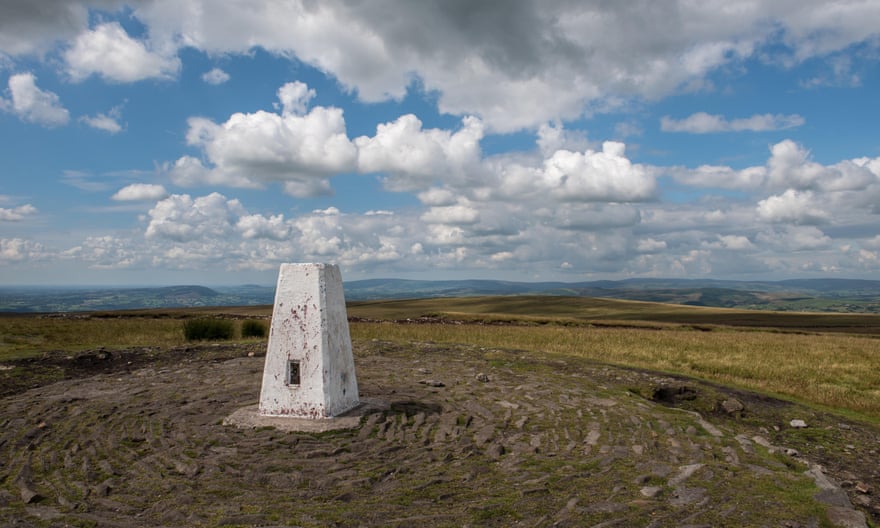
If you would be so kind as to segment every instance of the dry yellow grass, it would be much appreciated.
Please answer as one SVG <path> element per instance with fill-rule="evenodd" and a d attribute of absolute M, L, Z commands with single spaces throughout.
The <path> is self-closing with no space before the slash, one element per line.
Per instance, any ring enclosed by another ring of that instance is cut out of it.
<path fill-rule="evenodd" d="M 616 364 L 683 374 L 825 406 L 880 422 L 880 316 L 810 314 L 780 314 L 708 309 L 665 305 L 576 298 L 506 297 L 353 303 L 348 314 L 372 319 L 418 317 L 427 313 L 457 313 L 455 317 L 475 321 L 514 320 L 521 324 L 504 326 L 472 324 L 420 325 L 357 322 L 350 325 L 353 339 L 378 339 L 402 342 L 423 341 L 472 344 L 483 347 L 517 349 L 576 356 Z M 147 346 L 169 347 L 184 344 L 182 318 L 189 316 L 211 316 L 241 318 L 268 317 L 272 307 L 124 312 L 91 317 L 44 318 L 33 316 L 0 316 L 0 360 L 37 355 L 52 350 L 75 351 L 101 346 L 112 348 Z M 836 333 L 812 332 L 811 328 L 829 329 Z"/>
<path fill-rule="evenodd" d="M 869 337 L 823 334 L 811 335 L 728 329 L 706 332 L 672 326 L 662 329 L 610 328 L 549 326 L 433 325 L 395 325 L 387 323 L 353 323 L 351 327 L 353 339 L 379 339 L 397 341 L 430 341 L 444 343 L 467 343 L 484 347 L 511 348 L 577 356 L 614 364 L 678 373 L 740 387 L 783 396 L 844 411 L 851 411 L 875 421 L 880 420 L 880 340 Z"/>

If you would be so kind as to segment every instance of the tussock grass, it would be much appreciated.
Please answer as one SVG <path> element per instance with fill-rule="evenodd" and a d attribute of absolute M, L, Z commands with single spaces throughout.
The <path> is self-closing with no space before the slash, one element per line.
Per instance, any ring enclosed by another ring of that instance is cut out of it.
<path fill-rule="evenodd" d="M 185 321 L 183 325 L 184 334 L 187 340 L 227 340 L 232 338 L 235 333 L 235 325 L 231 320 L 208 318 L 198 318 Z"/>
<path fill-rule="evenodd" d="M 880 340 L 874 338 L 833 334 L 817 334 L 813 335 L 729 329 L 706 332 L 682 327 L 670 327 L 648 329 L 617 327 L 526 326 L 464 325 L 397 325 L 386 323 L 352 323 L 351 330 L 353 339 L 378 339 L 402 342 L 427 341 L 442 343 L 467 343 L 488 348 L 508 348 L 568 355 L 614 364 L 682 374 L 725 384 L 772 394 L 843 411 L 850 411 L 876 422 L 880 420 Z"/>
<path fill-rule="evenodd" d="M 512 325 L 476 324 L 400 324 L 369 322 L 351 322 L 352 339 L 377 339 L 401 342 L 424 341 L 473 344 L 481 347 L 515 349 L 576 356 L 614 364 L 687 375 L 853 413 L 877 423 L 880 419 L 880 316 L 856 314 L 799 314 L 699 308 L 652 303 L 580 298 L 520 296 L 351 303 L 348 315 L 372 319 L 407 319 L 432 314 L 474 323 L 504 321 L 517 323 Z M 180 321 L 187 317 L 219 317 L 233 319 L 245 339 L 265 339 L 245 336 L 241 320 L 269 316 L 272 307 L 123 312 L 70 317 L 0 316 L 0 361 L 60 350 L 71 352 L 100 347 L 169 347 L 187 344 Z"/>
<path fill-rule="evenodd" d="M 15 317 L 0 317 L 0 360 L 21 358 L 59 350 L 73 352 L 100 347 L 125 348 L 139 346 L 152 346 L 167 347 L 185 344 L 181 321 L 168 319 L 128 318 L 107 319 L 85 318 L 49 318 L 30 316 L 17 316 Z"/>

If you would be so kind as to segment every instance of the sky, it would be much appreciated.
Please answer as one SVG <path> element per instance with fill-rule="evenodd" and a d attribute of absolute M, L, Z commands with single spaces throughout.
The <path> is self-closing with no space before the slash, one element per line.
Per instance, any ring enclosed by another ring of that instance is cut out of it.
<path fill-rule="evenodd" d="M 552 0 L 320 0 L 165 0 L 119 1 L 4 0 L 0 5 L 0 285 L 69 285 L 274 284 L 281 262 L 338 263 L 345 280 L 380 278 L 578 281 L 643 277 L 761 280 L 828 277 L 877 278 L 880 265 L 880 1 L 635 0 L 624 2 Z"/>

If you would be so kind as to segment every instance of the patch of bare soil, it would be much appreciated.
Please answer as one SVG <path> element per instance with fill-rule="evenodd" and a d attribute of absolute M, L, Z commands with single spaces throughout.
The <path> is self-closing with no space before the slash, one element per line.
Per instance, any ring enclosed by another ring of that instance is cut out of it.
<path fill-rule="evenodd" d="M 0 525 L 19 526 L 475 526 L 863 526 L 878 514 L 880 432 L 876 428 L 783 402 L 679 378 L 533 353 L 420 343 L 404 345 L 377 341 L 354 343 L 361 397 L 386 404 L 366 414 L 356 428 L 322 433 L 292 433 L 270 428 L 243 429 L 221 424 L 226 416 L 259 400 L 263 347 L 195 347 L 165 351 L 106 351 L 74 368 L 69 357 L 46 358 L 42 366 L 61 369 L 60 381 L 39 377 L 0 398 Z M 10 370 L 25 380 L 26 363 Z M 807 427 L 792 427 L 791 420 L 803 420 Z"/>

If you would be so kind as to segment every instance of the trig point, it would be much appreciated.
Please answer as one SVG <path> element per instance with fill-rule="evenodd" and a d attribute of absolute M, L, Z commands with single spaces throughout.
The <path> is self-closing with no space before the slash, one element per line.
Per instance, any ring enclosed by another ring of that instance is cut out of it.
<path fill-rule="evenodd" d="M 265 416 L 284 416 L 302 418 L 327 418 L 337 416 L 359 405 L 358 390 L 341 277 L 338 266 L 328 264 L 308 263 L 304 264 L 282 264 L 279 273 L 260 395 L 259 414 Z"/>

